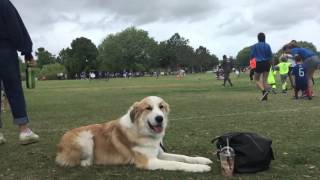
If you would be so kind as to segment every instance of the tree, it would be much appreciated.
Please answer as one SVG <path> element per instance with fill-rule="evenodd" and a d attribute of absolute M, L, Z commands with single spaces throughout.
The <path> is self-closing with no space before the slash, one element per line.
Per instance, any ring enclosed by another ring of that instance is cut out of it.
<path fill-rule="evenodd" d="M 169 45 L 167 42 L 168 41 L 163 41 L 159 43 L 157 50 L 157 62 L 158 67 L 163 68 L 169 70 L 175 68 L 177 64 L 177 59 L 175 51 L 172 47 L 171 49 Z"/>
<path fill-rule="evenodd" d="M 218 59 L 215 55 L 211 55 L 208 49 L 202 46 L 195 50 L 189 45 L 189 40 L 182 37 L 176 32 L 171 38 L 165 41 L 161 42 L 158 47 L 158 60 L 160 67 L 169 69 L 174 70 L 178 67 L 183 67 L 187 68 L 192 72 L 196 72 L 208 70 L 212 68 L 219 63 Z"/>
<path fill-rule="evenodd" d="M 110 71 L 124 71 L 122 70 L 131 71 L 145 71 L 150 70 L 150 68 L 154 67 L 158 64 L 156 60 L 156 54 L 157 44 L 154 39 L 149 37 L 148 32 L 143 30 L 139 30 L 134 27 L 130 27 L 119 33 L 107 36 L 99 46 L 99 55 L 98 59 L 101 64 L 101 70 Z"/>
<path fill-rule="evenodd" d="M 192 66 L 192 71 L 195 71 L 194 67 L 195 69 L 196 67 L 196 71 L 200 71 L 201 72 L 206 71 L 213 68 L 215 66 L 219 64 L 219 60 L 218 59 L 214 54 L 212 55 L 211 55 L 209 50 L 206 48 L 202 46 L 198 46 L 200 47 L 195 50 L 195 58 L 191 64 Z"/>
<path fill-rule="evenodd" d="M 56 60 L 57 63 L 62 64 L 64 65 L 65 63 L 72 53 L 71 54 L 71 49 L 69 48 L 65 48 L 67 49 L 62 49 L 59 53 L 59 54 Z"/>
<path fill-rule="evenodd" d="M 40 79 L 53 80 L 58 79 L 58 75 L 59 73 L 63 73 L 64 75 L 65 71 L 66 71 L 64 66 L 58 63 L 56 63 L 54 64 L 44 65 L 39 73 L 38 78 Z"/>
<path fill-rule="evenodd" d="M 59 61 L 63 63 L 65 66 L 69 77 L 74 77 L 75 74 L 78 74 L 84 71 L 86 72 L 92 70 L 97 70 L 98 66 L 99 65 L 97 60 L 98 52 L 97 48 L 91 40 L 84 37 L 74 39 L 71 44 L 71 48 L 64 49 L 60 51 L 59 56 Z"/>
<path fill-rule="evenodd" d="M 37 66 L 40 68 L 42 68 L 43 65 L 51 64 L 55 63 L 55 57 L 48 51 L 44 49 L 46 48 L 41 47 L 37 49 L 36 53 L 35 53 L 38 58 L 37 61 Z"/>
<path fill-rule="evenodd" d="M 169 48 L 173 49 L 175 53 L 176 59 L 175 57 L 176 62 L 176 66 L 185 67 L 191 66 L 190 65 L 195 54 L 194 55 L 194 50 L 191 46 L 187 45 L 189 44 L 189 40 L 182 37 L 177 33 L 175 33 L 167 42 Z"/>
<path fill-rule="evenodd" d="M 247 67 L 249 64 L 250 59 L 251 47 L 246 47 L 244 48 L 240 51 L 238 53 L 236 57 L 236 59 L 235 66 L 238 67 Z"/>

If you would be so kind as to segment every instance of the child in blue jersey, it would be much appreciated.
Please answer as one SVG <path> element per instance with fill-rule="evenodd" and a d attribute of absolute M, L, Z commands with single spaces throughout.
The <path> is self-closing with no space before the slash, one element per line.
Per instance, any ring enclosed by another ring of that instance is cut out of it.
<path fill-rule="evenodd" d="M 302 57 L 298 55 L 296 55 L 295 58 L 296 65 L 292 68 L 292 72 L 291 72 L 294 77 L 294 86 L 295 98 L 298 99 L 298 95 L 299 91 L 303 91 L 301 92 L 307 91 L 307 96 L 310 100 L 312 99 L 311 94 L 311 93 L 308 89 L 308 84 L 307 71 L 307 67 L 302 61 Z"/>
<path fill-rule="evenodd" d="M 313 81 L 312 81 L 315 70 L 319 69 L 320 67 L 320 59 L 318 55 L 310 49 L 306 48 L 299 47 L 298 45 L 294 43 L 290 43 L 290 44 L 284 46 L 283 51 L 284 49 L 284 52 L 292 54 L 294 57 L 298 55 L 302 60 L 303 64 L 305 65 L 307 69 L 308 85 L 308 92 L 309 90 L 312 95 L 313 84 Z"/>

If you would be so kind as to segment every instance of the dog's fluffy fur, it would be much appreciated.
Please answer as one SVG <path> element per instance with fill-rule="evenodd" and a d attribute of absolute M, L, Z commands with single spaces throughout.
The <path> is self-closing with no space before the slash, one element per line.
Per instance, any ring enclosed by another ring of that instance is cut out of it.
<path fill-rule="evenodd" d="M 64 134 L 58 146 L 58 150 L 56 158 L 56 163 L 62 166 L 74 166 L 78 165 L 85 166 L 89 166 L 93 164 L 109 165 L 133 164 L 138 168 L 154 170 L 158 169 L 169 170 L 179 170 L 191 172 L 205 172 L 211 169 L 207 164 L 213 163 L 209 159 L 201 157 L 189 157 L 184 155 L 170 154 L 163 151 L 160 145 L 164 136 L 166 127 L 168 122 L 169 105 L 164 100 L 159 97 L 153 96 L 145 98 L 139 102 L 134 103 L 129 109 L 127 113 L 119 119 L 101 124 L 90 125 L 73 129 Z"/>

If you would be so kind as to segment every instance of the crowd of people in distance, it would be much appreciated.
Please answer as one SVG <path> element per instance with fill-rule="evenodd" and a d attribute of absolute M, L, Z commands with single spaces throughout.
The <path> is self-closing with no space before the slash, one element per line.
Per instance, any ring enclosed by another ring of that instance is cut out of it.
<path fill-rule="evenodd" d="M 105 79 L 109 80 L 111 78 L 126 78 L 145 77 L 154 77 L 158 78 L 161 76 L 163 76 L 176 75 L 177 79 L 181 79 L 186 75 L 186 71 L 182 69 L 177 70 L 179 71 L 165 72 L 156 71 L 152 72 L 130 72 L 126 71 L 118 72 L 96 71 L 95 71 L 76 73 L 73 78 L 76 79 L 80 80 L 91 79 Z"/>

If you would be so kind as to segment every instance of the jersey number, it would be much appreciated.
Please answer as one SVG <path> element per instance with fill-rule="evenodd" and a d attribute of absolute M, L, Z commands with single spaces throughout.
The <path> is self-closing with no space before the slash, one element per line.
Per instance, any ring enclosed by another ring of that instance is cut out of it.
<path fill-rule="evenodd" d="M 299 68 L 299 75 L 300 77 L 304 77 L 305 73 L 304 75 L 304 71 L 303 68 Z"/>

